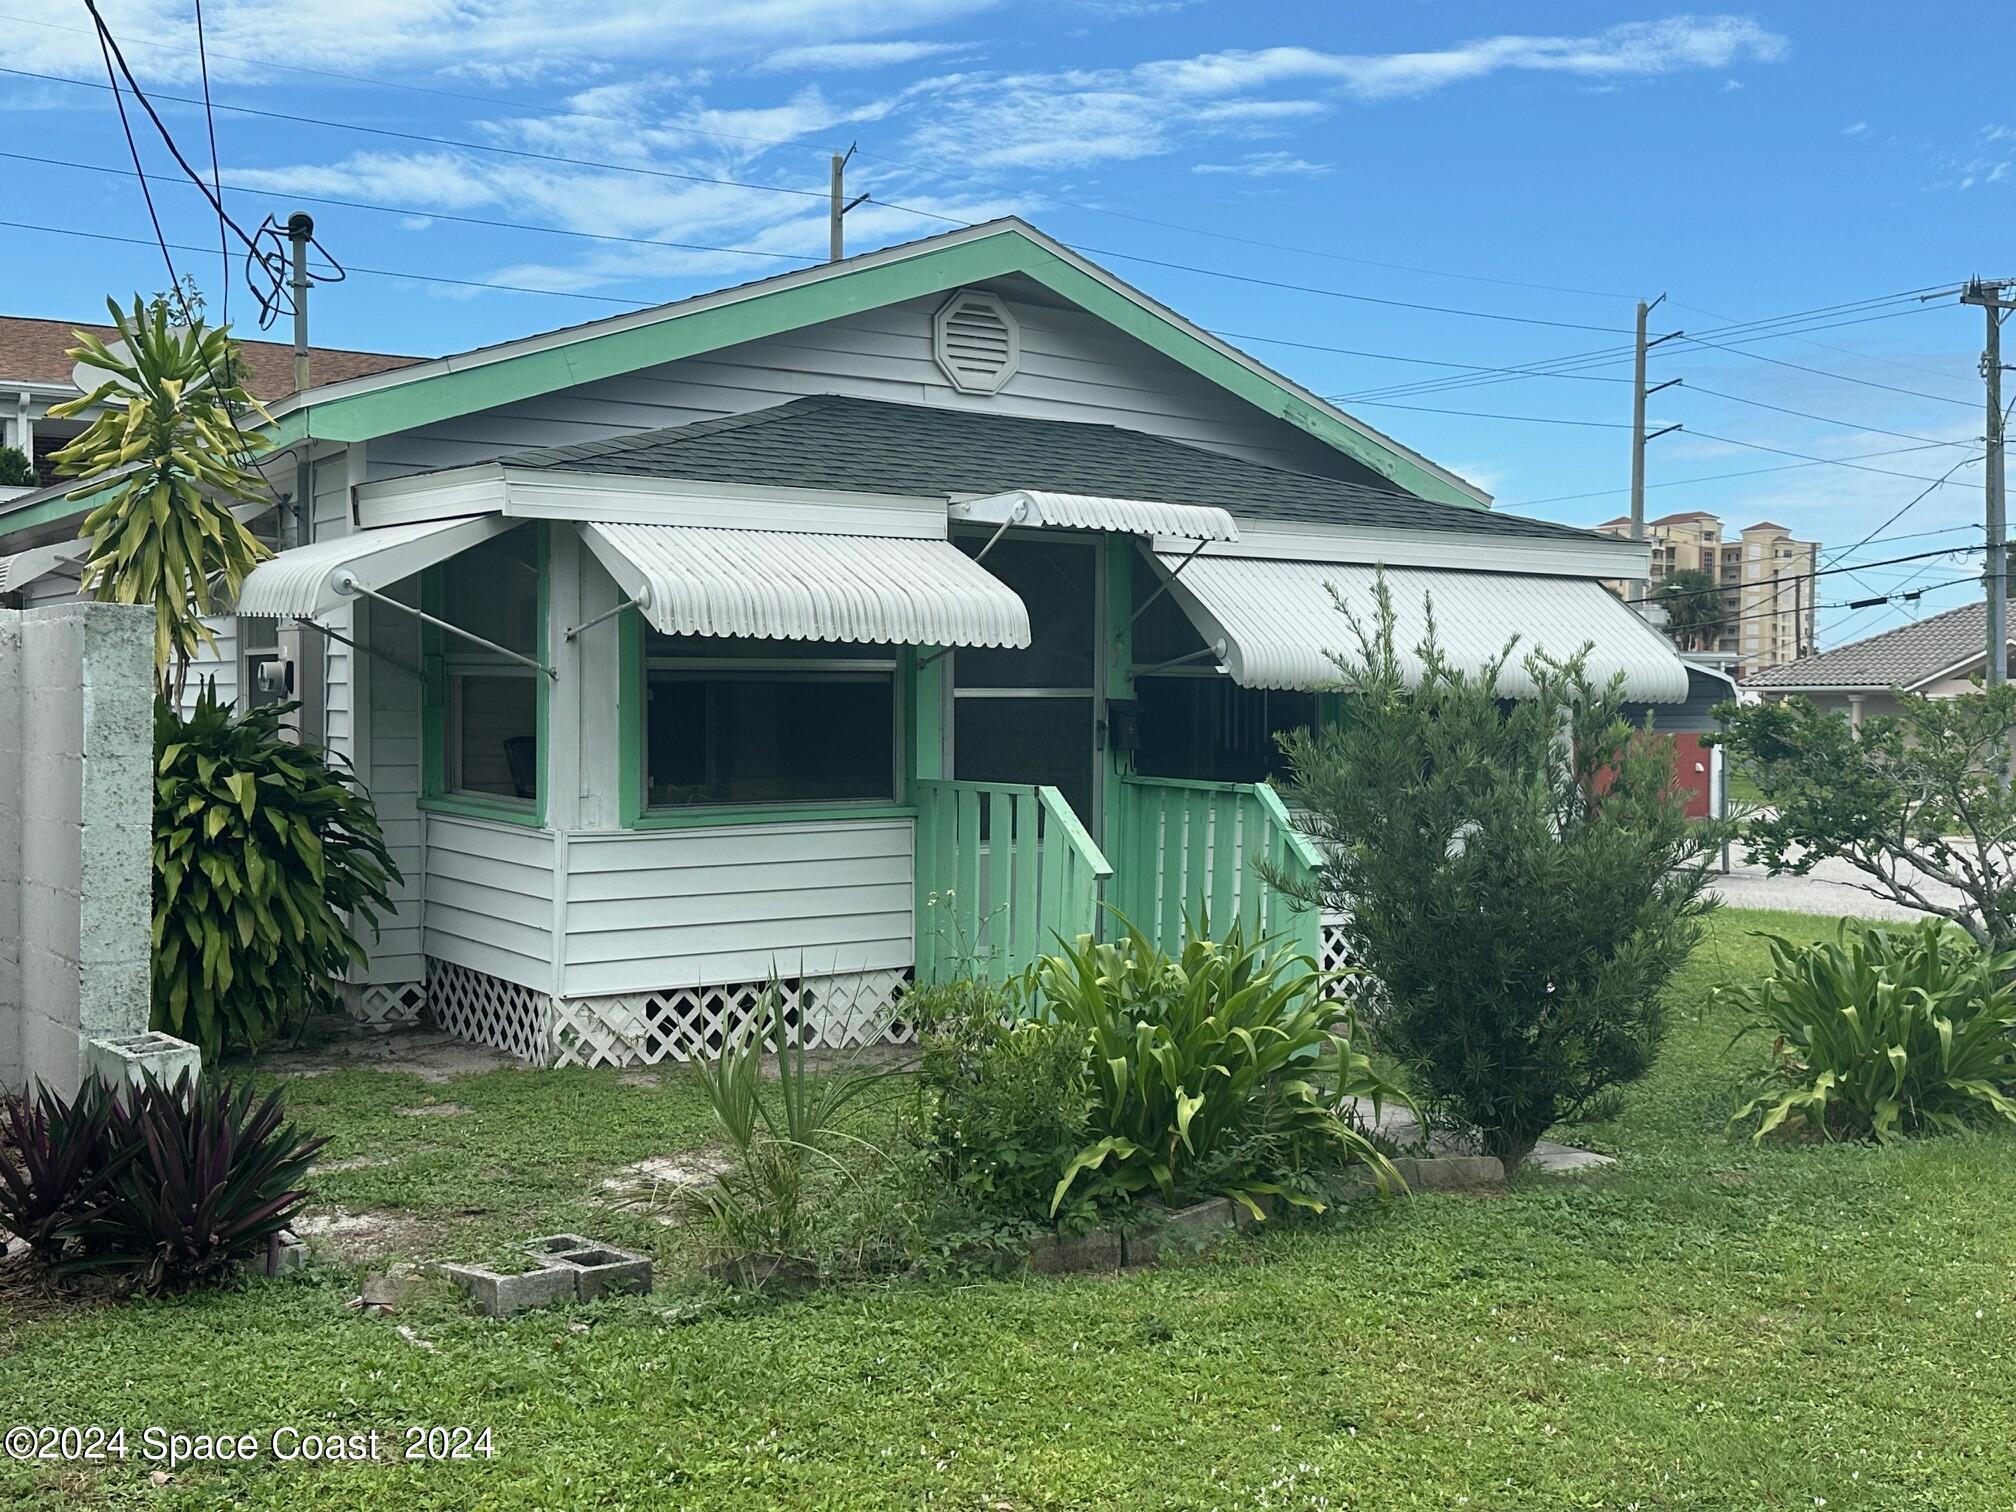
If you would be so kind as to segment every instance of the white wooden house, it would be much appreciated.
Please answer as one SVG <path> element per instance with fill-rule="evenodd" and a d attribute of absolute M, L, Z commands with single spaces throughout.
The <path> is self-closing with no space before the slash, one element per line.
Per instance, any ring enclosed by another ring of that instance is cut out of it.
<path fill-rule="evenodd" d="M 248 579 L 225 634 L 284 636 L 299 664 L 309 729 L 348 756 L 373 793 L 407 881 L 352 996 L 377 1021 L 421 1014 L 542 1063 L 651 1062 L 717 1035 L 775 975 L 819 1039 L 837 1043 L 879 1027 L 908 977 L 1017 968 L 1055 936 L 1092 928 L 1103 900 L 1167 939 L 1187 912 L 1244 917 L 1322 950 L 1317 921 L 1271 898 L 1251 863 L 1310 859 L 1273 790 L 1274 732 L 1320 719 L 1346 631 L 1329 589 L 1361 605 L 1381 564 L 1410 622 L 1431 592 L 1445 646 L 1479 662 L 1513 633 L 1561 654 L 1593 642 L 1595 669 L 1623 671 L 1633 698 L 1681 700 L 1688 674 L 1669 646 L 1600 585 L 1644 573 L 1644 546 L 1491 511 L 1481 491 L 1237 351 L 1019 221 L 1003 220 L 599 322 L 311 389 L 275 405 L 275 491 L 309 501 L 304 537 Z M 14 563 L 74 532 L 76 507 L 40 494 L 0 512 L 0 547 Z"/>

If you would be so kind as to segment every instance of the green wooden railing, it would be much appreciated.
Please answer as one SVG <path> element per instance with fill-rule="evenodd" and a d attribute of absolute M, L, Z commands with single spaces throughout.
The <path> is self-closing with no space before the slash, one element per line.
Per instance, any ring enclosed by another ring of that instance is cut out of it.
<path fill-rule="evenodd" d="M 1320 859 L 1316 846 L 1296 826 L 1277 792 L 1269 785 L 1129 777 L 1121 779 L 1119 873 L 1112 895 L 1116 907 L 1166 952 L 1180 951 L 1187 918 L 1222 933 L 1236 917 L 1249 930 L 1280 937 L 1295 951 L 1320 960 L 1320 918 L 1316 909 L 1298 907 L 1264 878 L 1257 864 L 1263 861 L 1296 880 L 1313 878 Z"/>
<path fill-rule="evenodd" d="M 920 982 L 938 982 L 974 975 L 1004 981 L 1064 939 L 1098 931 L 1101 899 L 1114 870 L 1056 788 L 1044 786 L 927 780 L 917 782 L 915 972 Z"/>

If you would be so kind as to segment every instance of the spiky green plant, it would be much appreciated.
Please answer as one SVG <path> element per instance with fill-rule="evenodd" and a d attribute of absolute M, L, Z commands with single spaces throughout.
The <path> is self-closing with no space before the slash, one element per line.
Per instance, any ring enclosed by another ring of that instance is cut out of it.
<path fill-rule="evenodd" d="M 322 748 L 287 739 L 280 725 L 299 705 L 277 702 L 233 714 L 206 685 L 185 721 L 165 701 L 157 702 L 154 843 L 153 1026 L 197 1043 L 212 1057 L 224 1046 L 255 1046 L 325 993 L 331 981 L 365 956 L 351 931 L 351 919 L 372 926 L 391 906 L 388 887 L 399 878 L 368 796 L 341 763 Z"/>
<path fill-rule="evenodd" d="M 2016 953 L 1986 953 L 1937 918 L 1906 928 L 1878 928 L 1842 921 L 1833 941 L 1806 944 L 1767 934 L 1774 969 L 1763 980 L 1724 988 L 1724 996 L 1754 1016 L 1745 1033 L 1761 1030 L 1773 1036 L 1770 1060 L 1757 1092 L 1734 1115 L 1732 1126 L 1756 1119 L 1755 1141 L 1781 1129 L 1807 1129 L 1829 1138 L 1872 1138 L 1885 1143 L 1919 1131 L 1949 1131 L 1984 1122 L 2015 1121 L 2016 1034 Z"/>
<path fill-rule="evenodd" d="M 122 350 L 84 331 L 69 356 L 109 375 L 89 392 L 50 409 L 59 418 L 101 409 L 81 435 L 54 455 L 60 472 L 85 484 L 67 497 L 80 501 L 109 486 L 110 492 L 86 517 L 81 531 L 91 544 L 83 576 L 83 590 L 104 601 L 153 605 L 156 613 L 155 662 L 163 695 L 179 705 L 191 659 L 215 640 L 202 618 L 227 605 L 245 576 L 269 552 L 231 513 L 232 505 L 268 498 L 266 484 L 245 459 L 271 444 L 256 431 L 241 435 L 235 419 L 242 412 L 270 419 L 245 387 L 228 329 L 171 323 L 166 300 L 147 305 L 136 296 L 130 312 L 107 300 Z"/>
<path fill-rule="evenodd" d="M 1278 1162 L 1295 1166 L 1319 1155 L 1367 1162 L 1383 1185 L 1398 1178 L 1382 1154 L 1335 1111 L 1346 1097 L 1378 1102 L 1399 1096 L 1352 1043 L 1357 1029 L 1350 1008 L 1328 991 L 1335 978 L 1235 926 L 1221 941 L 1191 926 L 1179 957 L 1168 956 L 1125 920 L 1119 938 L 1102 944 L 1085 935 L 1031 967 L 1030 985 L 1041 1016 L 1083 1032 L 1089 1043 L 1092 1139 L 1070 1159 L 1052 1197 L 1053 1214 L 1082 1176 L 1114 1196 L 1158 1193 L 1170 1203 L 1206 1182 L 1260 1216 L 1259 1196 L 1272 1195 L 1315 1208 L 1320 1202 L 1235 1159 L 1240 1146 L 1271 1150 Z"/>

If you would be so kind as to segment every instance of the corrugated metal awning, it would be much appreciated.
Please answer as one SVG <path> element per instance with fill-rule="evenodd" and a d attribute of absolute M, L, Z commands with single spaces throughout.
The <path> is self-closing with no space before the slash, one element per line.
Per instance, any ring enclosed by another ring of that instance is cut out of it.
<path fill-rule="evenodd" d="M 1531 696 L 1536 690 L 1521 662 L 1534 649 L 1562 658 L 1589 646 L 1587 669 L 1598 682 L 1622 671 L 1628 697 L 1649 702 L 1680 702 L 1688 696 L 1687 668 L 1669 642 L 1594 579 L 1532 576 L 1421 568 L 1389 568 L 1384 572 L 1396 615 L 1396 648 L 1408 672 L 1417 677 L 1421 666 L 1413 651 L 1427 631 L 1428 606 L 1432 603 L 1438 642 L 1450 661 L 1467 669 L 1481 668 L 1516 634 L 1519 643 L 1500 683 L 1508 697 Z M 1209 643 L 1223 642 L 1223 660 L 1235 683 L 1255 688 L 1312 688 L 1335 684 L 1341 675 L 1327 653 L 1358 654 L 1357 636 L 1331 596 L 1331 587 L 1370 630 L 1376 624 L 1375 566 L 1208 556 L 1190 562 L 1169 588 Z M 1184 564 L 1184 556 L 1164 553 L 1158 559 L 1167 574 Z"/>
<path fill-rule="evenodd" d="M 969 523 L 1086 529 L 1206 541 L 1237 541 L 1238 531 L 1228 510 L 1217 507 L 1037 490 L 1014 490 L 950 506 L 951 518 Z"/>
<path fill-rule="evenodd" d="M 655 628 L 666 633 L 906 645 L 1027 647 L 1031 641 L 1027 609 L 1011 590 L 945 540 L 621 523 L 583 524 L 583 539 Z"/>
<path fill-rule="evenodd" d="M 0 593 L 17 592 L 38 579 L 65 566 L 75 566 L 81 569 L 90 554 L 90 543 L 82 538 L 32 548 L 0 558 Z"/>
<path fill-rule="evenodd" d="M 288 618 L 311 618 L 350 604 L 355 589 L 377 592 L 524 522 L 498 515 L 426 521 L 363 530 L 283 551 L 253 569 L 241 586 L 234 611 L 240 615 Z"/>

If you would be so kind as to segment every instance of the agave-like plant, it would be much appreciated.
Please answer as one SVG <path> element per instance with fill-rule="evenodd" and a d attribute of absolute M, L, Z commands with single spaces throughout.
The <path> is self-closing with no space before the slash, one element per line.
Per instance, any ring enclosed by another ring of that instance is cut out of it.
<path fill-rule="evenodd" d="M 186 1071 L 172 1086 L 152 1079 L 116 1102 L 107 1137 L 110 1147 L 131 1152 L 111 1183 L 108 1199 L 91 1220 L 75 1226 L 83 1253 L 59 1263 L 58 1269 L 128 1269 L 143 1291 L 174 1291 L 221 1279 L 243 1261 L 257 1254 L 308 1196 L 303 1179 L 325 1140 L 306 1136 L 286 1122 L 277 1088 L 257 1103 L 251 1083 L 208 1076 L 193 1081 Z"/>
<path fill-rule="evenodd" d="M 79 501 L 110 485 L 110 494 L 87 515 L 81 531 L 91 544 L 82 580 L 85 591 L 105 601 L 154 605 L 157 616 L 155 661 L 163 696 L 179 705 L 191 658 L 215 640 L 202 618 L 227 605 L 245 576 L 269 552 L 231 512 L 232 505 L 267 498 L 266 483 L 245 459 L 271 444 L 259 432 L 240 433 L 236 416 L 244 412 L 271 419 L 242 383 L 243 369 L 226 329 L 171 322 L 165 299 L 148 306 L 136 296 L 130 312 L 107 300 L 121 350 L 83 331 L 70 356 L 108 375 L 89 392 L 50 409 L 59 418 L 100 409 L 84 432 L 54 456 L 60 472 L 84 484 L 68 496 Z"/>
<path fill-rule="evenodd" d="M 1223 1168 L 1224 1159 L 1245 1141 L 1283 1153 L 1292 1167 L 1317 1154 L 1365 1161 L 1384 1188 L 1400 1179 L 1382 1153 L 1336 1112 L 1343 1099 L 1404 1100 L 1353 1044 L 1357 1027 L 1350 1006 L 1329 992 L 1335 977 L 1235 925 L 1221 941 L 1191 926 L 1180 955 L 1172 959 L 1124 919 L 1120 937 L 1102 944 L 1085 935 L 1032 966 L 1028 984 L 1040 1015 L 1083 1032 L 1089 1041 L 1094 1139 L 1072 1157 L 1052 1197 L 1053 1214 L 1080 1178 L 1094 1172 L 1100 1190 L 1131 1196 L 1155 1190 L 1168 1202 L 1205 1177 L 1258 1217 L 1262 1195 L 1317 1209 L 1320 1202 L 1260 1171 Z"/>
<path fill-rule="evenodd" d="M 1807 1128 L 1825 1137 L 1872 1138 L 1885 1143 L 1924 1130 L 1947 1131 L 1986 1121 L 2016 1121 L 2016 985 L 2016 953 L 1986 953 L 1938 918 L 1909 927 L 1874 928 L 1843 921 L 1833 941 L 1808 944 L 1766 934 L 1774 969 L 1760 981 L 1725 988 L 1723 995 L 1753 1015 L 1743 1034 L 1761 1030 L 1773 1036 L 1770 1060 L 1757 1092 L 1733 1115 L 1731 1126 L 1755 1119 L 1754 1141 L 1781 1129 Z"/>

